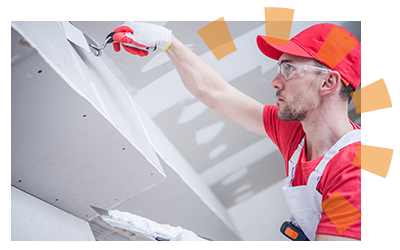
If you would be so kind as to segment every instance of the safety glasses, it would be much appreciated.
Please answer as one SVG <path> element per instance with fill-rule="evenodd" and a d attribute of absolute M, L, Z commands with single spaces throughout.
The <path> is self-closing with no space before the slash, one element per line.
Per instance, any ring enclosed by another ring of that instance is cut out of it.
<path fill-rule="evenodd" d="M 286 80 L 288 80 L 296 78 L 303 78 L 306 74 L 306 70 L 311 70 L 316 72 L 327 73 L 331 71 L 330 69 L 323 68 L 307 65 L 301 64 L 303 65 L 294 64 L 287 62 L 282 62 L 280 65 L 278 62 L 278 74 L 281 73 Z"/>

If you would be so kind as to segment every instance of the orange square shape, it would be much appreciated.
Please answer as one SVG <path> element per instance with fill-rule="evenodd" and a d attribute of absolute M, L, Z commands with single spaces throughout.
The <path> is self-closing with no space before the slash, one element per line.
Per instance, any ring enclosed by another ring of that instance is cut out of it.
<path fill-rule="evenodd" d="M 325 200 L 320 204 L 324 212 L 325 212 L 336 229 L 340 234 L 347 230 L 351 226 L 362 216 L 361 212 L 356 208 L 345 198 L 337 191 L 335 191 Z"/>
<path fill-rule="evenodd" d="M 276 44 L 283 44 L 287 46 L 290 35 L 292 24 L 294 13 L 294 9 L 290 9 L 273 7 L 265 7 L 265 22 L 266 38 L 268 36 L 267 43 Z"/>
<path fill-rule="evenodd" d="M 355 40 L 347 33 L 338 26 L 333 26 L 333 27 L 319 50 L 316 56 L 326 63 L 333 70 L 339 62 L 359 43 Z"/>
<path fill-rule="evenodd" d="M 223 17 L 222 17 L 208 24 L 202 28 L 197 31 L 200 36 L 214 55 L 214 56 L 219 60 L 231 53 L 237 50 L 230 33 L 226 23 Z"/>

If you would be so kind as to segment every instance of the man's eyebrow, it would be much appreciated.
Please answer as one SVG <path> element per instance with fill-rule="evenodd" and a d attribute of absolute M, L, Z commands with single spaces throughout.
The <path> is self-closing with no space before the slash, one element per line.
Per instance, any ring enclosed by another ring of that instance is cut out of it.
<path fill-rule="evenodd" d="M 294 61 L 291 59 L 285 59 L 280 62 L 278 62 L 278 65 L 280 65 L 285 62 L 293 63 L 292 62 Z"/>

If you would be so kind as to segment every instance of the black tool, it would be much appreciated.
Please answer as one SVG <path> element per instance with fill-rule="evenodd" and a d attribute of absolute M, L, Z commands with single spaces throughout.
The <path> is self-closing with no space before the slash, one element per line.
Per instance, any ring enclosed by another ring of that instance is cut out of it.
<path fill-rule="evenodd" d="M 291 222 L 285 221 L 281 226 L 280 230 L 282 234 L 286 236 L 288 238 L 294 241 L 309 241 L 309 240 L 302 230 L 299 228 L 293 225 Z"/>

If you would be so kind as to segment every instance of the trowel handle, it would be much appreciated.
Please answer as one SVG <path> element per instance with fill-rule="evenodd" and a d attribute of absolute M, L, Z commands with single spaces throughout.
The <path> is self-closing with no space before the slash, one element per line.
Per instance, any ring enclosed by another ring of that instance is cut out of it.
<path fill-rule="evenodd" d="M 146 51 L 153 52 L 157 49 L 157 45 L 153 46 L 143 47 L 136 46 L 133 44 L 124 44 L 124 45 L 135 48 L 141 50 Z"/>
<path fill-rule="evenodd" d="M 113 43 L 114 42 L 113 38 L 113 34 L 114 36 L 115 32 L 110 32 L 112 33 L 108 34 L 105 40 L 107 44 L 109 43 Z"/>
<path fill-rule="evenodd" d="M 140 47 L 133 45 L 135 44 L 128 43 L 124 43 L 122 44 L 133 48 L 142 50 L 147 51 L 155 51 L 157 49 L 157 45 L 146 47 Z M 112 43 L 114 42 L 113 38 L 112 38 L 115 33 L 116 32 L 111 32 L 106 38 L 107 43 Z"/>

